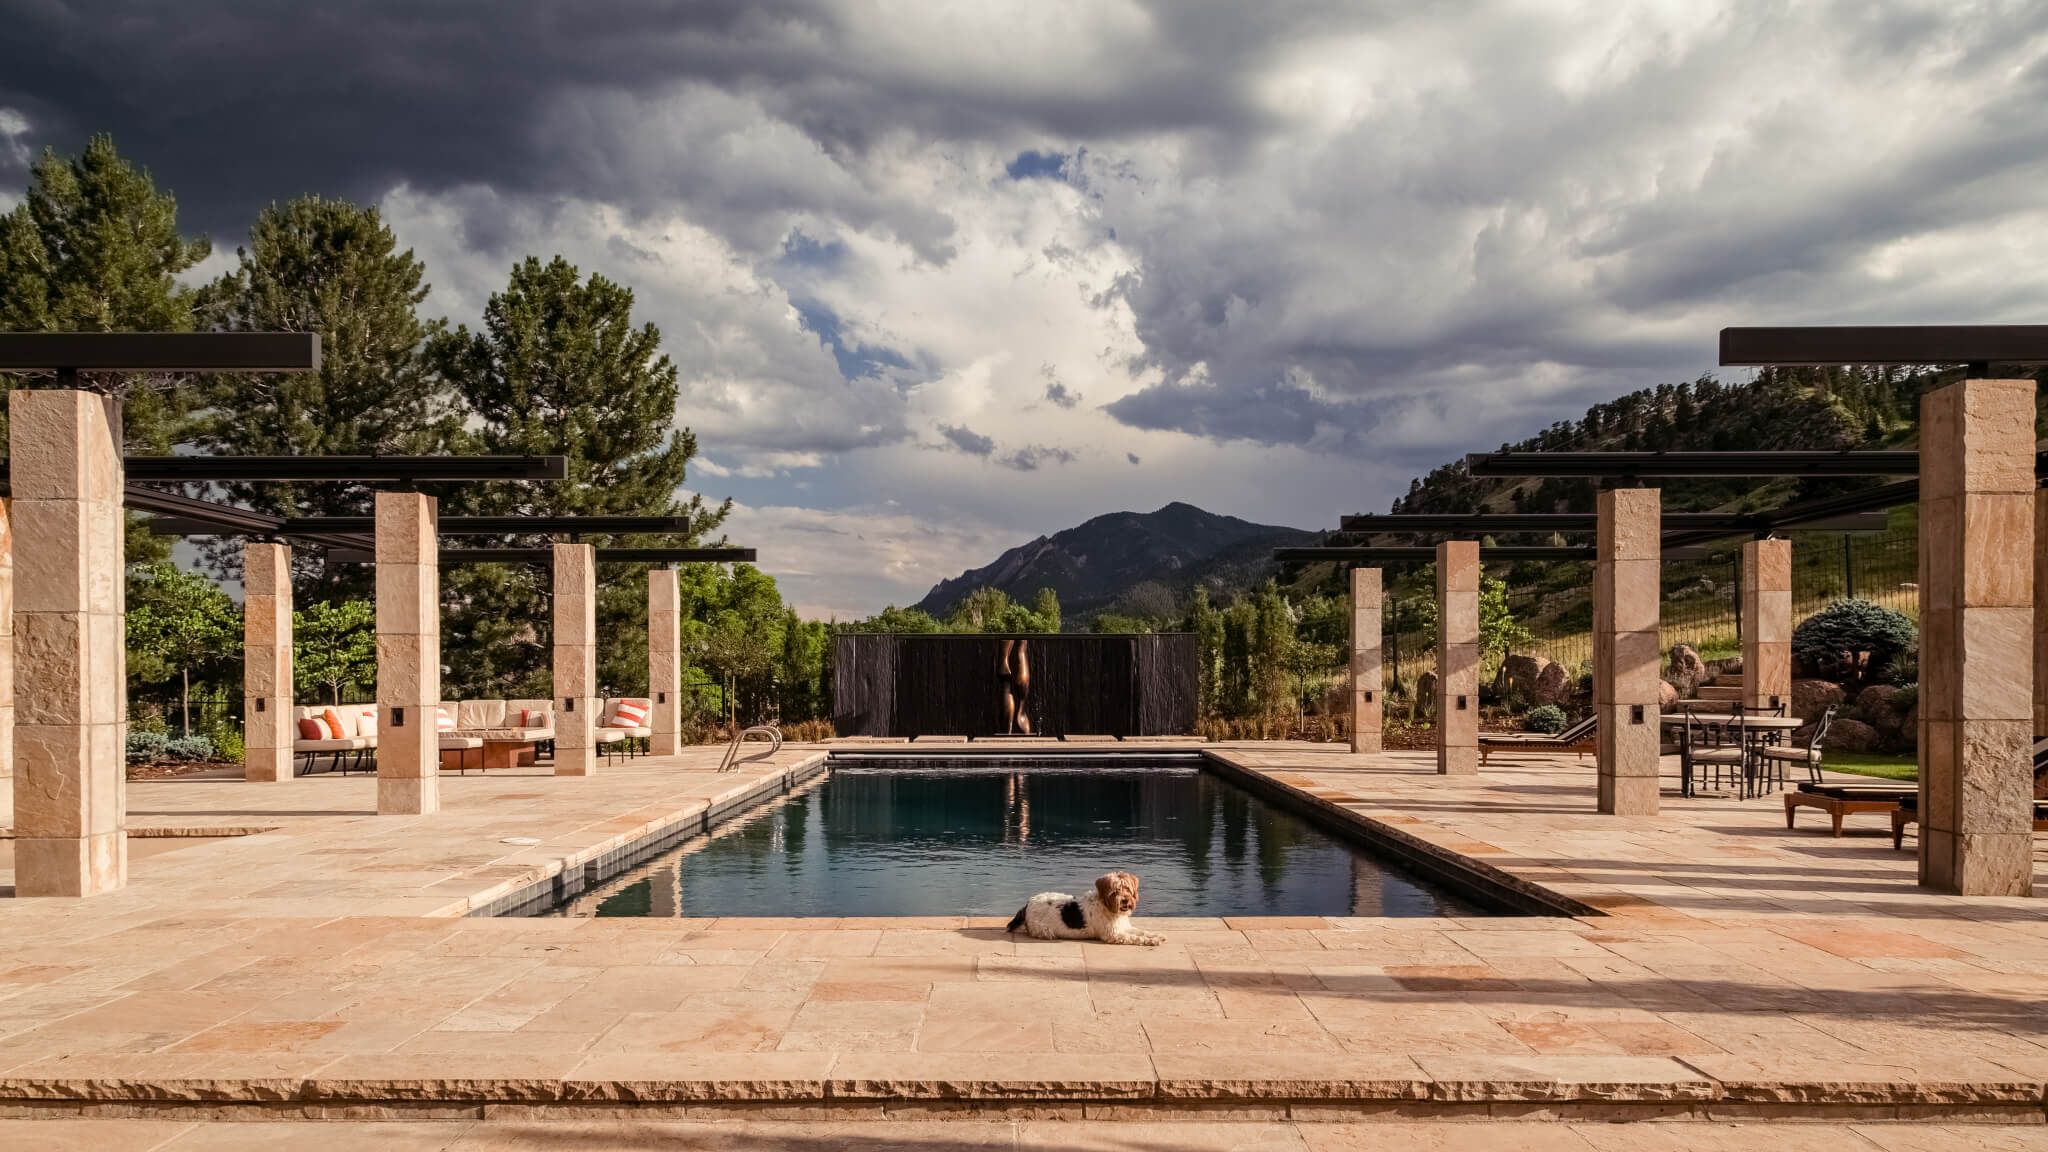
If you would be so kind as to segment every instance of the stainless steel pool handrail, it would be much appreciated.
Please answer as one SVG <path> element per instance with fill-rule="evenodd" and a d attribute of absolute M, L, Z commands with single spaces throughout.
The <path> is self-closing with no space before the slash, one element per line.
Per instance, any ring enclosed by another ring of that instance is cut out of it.
<path fill-rule="evenodd" d="M 718 771 L 722 773 L 736 768 L 736 759 L 740 746 L 747 736 L 755 734 L 766 735 L 772 742 L 769 754 L 772 755 L 779 751 L 782 744 L 782 737 L 777 727 L 773 725 L 756 725 L 748 727 L 737 733 L 729 745 L 726 755 Z"/>

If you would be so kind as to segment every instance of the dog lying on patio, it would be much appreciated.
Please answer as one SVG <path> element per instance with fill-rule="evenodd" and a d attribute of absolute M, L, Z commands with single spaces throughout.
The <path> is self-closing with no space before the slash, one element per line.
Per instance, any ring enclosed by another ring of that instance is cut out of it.
<path fill-rule="evenodd" d="M 1099 877 L 1093 892 L 1078 898 L 1059 892 L 1046 892 L 1033 896 L 1010 921 L 1006 930 L 1013 934 L 1021 930 L 1031 937 L 1050 940 L 1093 939 L 1107 943 L 1155 946 L 1164 943 L 1163 935 L 1135 930 L 1128 919 L 1137 906 L 1139 879 L 1129 872 L 1116 871 Z"/>

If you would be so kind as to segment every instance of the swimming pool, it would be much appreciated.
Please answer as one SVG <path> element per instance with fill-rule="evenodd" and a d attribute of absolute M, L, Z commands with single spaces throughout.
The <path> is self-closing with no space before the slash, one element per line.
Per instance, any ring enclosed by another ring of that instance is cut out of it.
<path fill-rule="evenodd" d="M 1121 868 L 1141 876 L 1140 916 L 1356 915 L 1413 917 L 1486 915 L 1490 912 L 1351 841 L 1202 769 L 1200 756 L 893 759 L 839 763 L 811 785 L 566 902 L 551 914 L 577 916 L 768 916 L 885 917 L 1012 914 L 1032 893 L 1045 890 L 1082 892 L 1103 872 Z"/>

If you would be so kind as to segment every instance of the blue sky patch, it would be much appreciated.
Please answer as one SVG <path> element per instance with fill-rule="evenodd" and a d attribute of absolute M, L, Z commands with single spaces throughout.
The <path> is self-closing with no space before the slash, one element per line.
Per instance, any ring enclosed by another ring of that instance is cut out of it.
<path fill-rule="evenodd" d="M 1065 179 L 1068 157 L 1060 153 L 1045 153 L 1028 150 L 1019 153 L 1006 167 L 1006 173 L 1010 179 L 1019 181 L 1036 178 Z"/>

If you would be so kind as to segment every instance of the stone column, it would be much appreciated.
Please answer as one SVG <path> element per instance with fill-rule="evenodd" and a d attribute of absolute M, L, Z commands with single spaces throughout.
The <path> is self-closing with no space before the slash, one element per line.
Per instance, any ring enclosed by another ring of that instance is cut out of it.
<path fill-rule="evenodd" d="M 14 621 L 12 500 L 0 496 L 0 827 L 13 827 L 14 682 Z"/>
<path fill-rule="evenodd" d="M 1789 706 L 1791 687 L 1791 661 L 1790 652 L 1792 597 L 1791 566 L 1791 541 L 1782 539 L 1746 541 L 1742 550 L 1742 588 L 1744 703 L 1746 709 L 1768 711 L 1782 704 Z"/>
<path fill-rule="evenodd" d="M 652 703 L 650 751 L 654 755 L 673 755 L 679 752 L 681 744 L 682 673 L 680 631 L 681 609 L 677 571 L 671 568 L 657 568 L 649 572 L 648 628 L 649 644 L 649 691 Z"/>
<path fill-rule="evenodd" d="M 1351 611 L 1350 653 L 1351 749 L 1354 753 L 1377 753 L 1382 751 L 1382 695 L 1384 688 L 1382 656 L 1382 571 L 1377 568 L 1353 568 L 1350 579 Z"/>
<path fill-rule="evenodd" d="M 1604 489 L 1597 497 L 1597 538 L 1593 593 L 1594 709 L 1597 718 L 1598 812 L 1619 815 L 1651 815 L 1659 809 L 1660 729 L 1659 664 L 1661 501 L 1657 488 Z"/>
<path fill-rule="evenodd" d="M 558 543 L 553 546 L 553 662 L 556 744 L 554 771 L 557 776 L 587 776 L 595 773 L 597 761 L 595 738 L 596 712 L 599 702 L 596 692 L 595 602 L 596 598 L 594 549 L 591 545 Z"/>
<path fill-rule="evenodd" d="M 245 779 L 252 781 L 288 781 L 293 779 L 294 758 L 291 707 L 293 700 L 293 603 L 290 579 L 291 553 L 286 545 L 253 542 L 245 545 L 243 571 L 245 638 Z"/>
<path fill-rule="evenodd" d="M 2032 783 L 2035 476 L 2035 384 L 2029 380 L 1965 379 L 1922 398 L 1920 519 L 1919 876 L 1921 885 L 1962 895 L 2021 896 L 2032 893 Z"/>
<path fill-rule="evenodd" d="M 378 741 L 378 813 L 383 814 L 429 814 L 438 810 L 440 668 L 437 503 L 433 497 L 409 492 L 378 492 L 375 497 Z"/>
<path fill-rule="evenodd" d="M 1438 644 L 1437 649 L 1438 698 L 1437 703 L 1438 746 L 1437 755 L 1438 773 L 1448 775 L 1470 775 L 1478 772 L 1477 738 L 1479 650 L 1477 598 L 1481 571 L 1477 541 L 1441 542 L 1437 548 Z"/>
<path fill-rule="evenodd" d="M 2033 738 L 2038 740 L 2048 736 L 2048 631 L 2043 631 L 2038 622 L 2048 621 L 2048 555 L 2043 555 L 2048 549 L 2048 488 L 2036 489 L 2034 528 L 2034 585 L 2033 608 L 2037 624 L 2033 636 Z"/>
<path fill-rule="evenodd" d="M 18 896 L 81 896 L 110 891 L 125 884 L 125 652 L 122 434 L 119 402 L 75 389 L 9 393 L 12 514 L 20 561 L 14 600 L 17 689 L 14 746 L 15 891 Z"/>

